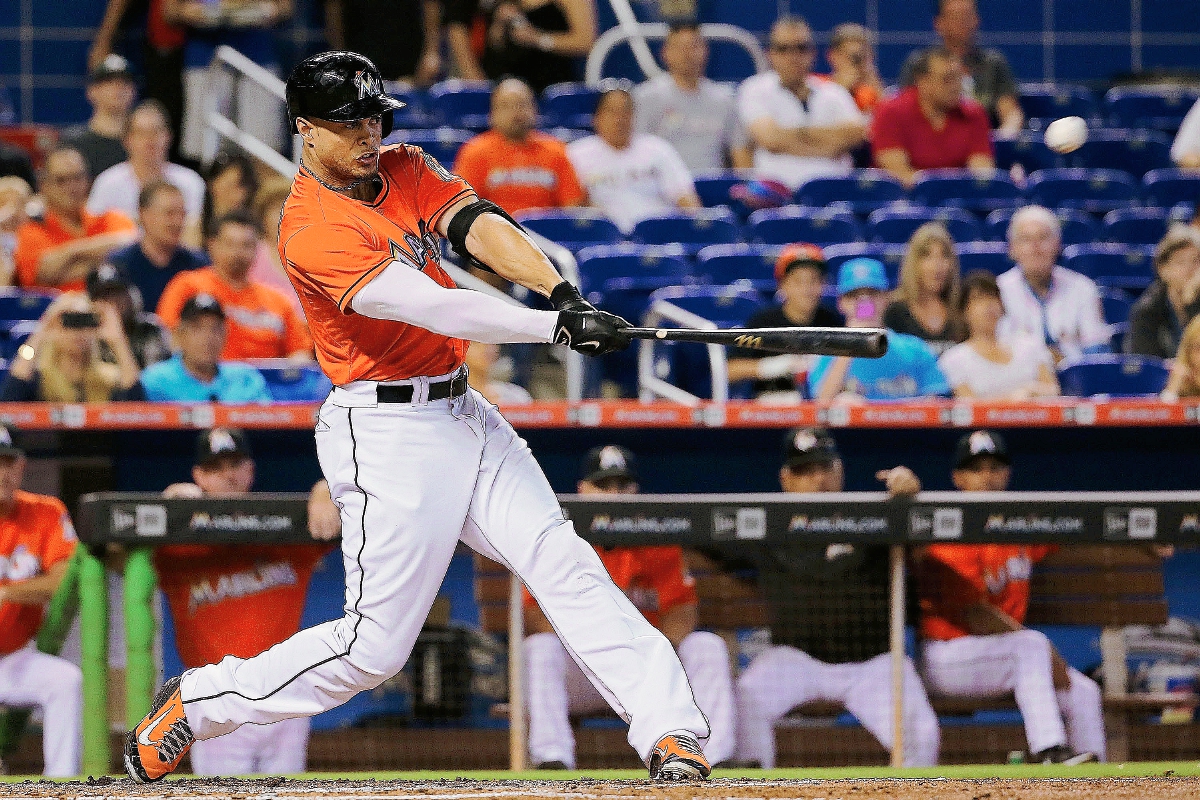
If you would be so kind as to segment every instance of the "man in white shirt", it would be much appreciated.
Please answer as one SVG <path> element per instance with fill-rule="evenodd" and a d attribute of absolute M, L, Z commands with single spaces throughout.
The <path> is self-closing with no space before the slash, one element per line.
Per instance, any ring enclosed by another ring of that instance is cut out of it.
<path fill-rule="evenodd" d="M 143 187 L 158 181 L 164 181 L 178 187 L 184 196 L 186 213 L 185 244 L 198 247 L 201 242 L 200 223 L 205 194 L 205 182 L 194 170 L 166 161 L 172 140 L 169 124 L 164 107 L 156 100 L 146 100 L 139 104 L 130 115 L 123 139 L 128 159 L 106 170 L 95 178 L 86 207 L 91 214 L 99 214 L 112 209 L 119 210 L 135 221 L 139 218 L 138 198 Z"/>
<path fill-rule="evenodd" d="M 838 83 L 810 76 L 816 54 L 816 48 L 810 28 L 801 17 L 781 17 L 772 28 L 769 37 L 769 57 L 773 71 L 752 76 L 743 82 L 738 92 L 739 114 L 753 148 L 753 165 L 762 178 L 782 181 L 794 189 L 810 178 L 847 174 L 852 166 L 850 152 L 865 141 L 867 122 L 850 93 Z"/>
<path fill-rule="evenodd" d="M 582 184 L 588 192 L 590 204 L 603 212 L 627 233 L 642 219 L 684 208 L 699 208 L 701 204 L 694 188 L 691 175 L 678 153 L 668 142 L 654 135 L 633 132 L 634 102 L 627 82 L 614 81 L 602 89 L 593 119 L 594 135 L 573 142 L 567 146 L 567 154 Z"/>
<path fill-rule="evenodd" d="M 663 45 L 662 59 L 667 71 L 637 86 L 634 91 L 636 131 L 660 136 L 674 146 L 688 168 L 694 173 L 724 169 L 728 165 L 739 168 L 753 166 L 746 147 L 745 134 L 738 119 L 734 89 L 731 85 L 712 81 L 705 77 L 709 49 L 697 22 L 672 23 Z"/>
<path fill-rule="evenodd" d="M 1001 325 L 1001 338 L 1008 344 L 1025 334 L 1044 340 L 1057 361 L 1109 350 L 1110 332 L 1104 321 L 1100 296 L 1093 280 L 1056 264 L 1061 248 L 1061 223 L 1052 212 L 1042 206 L 1025 206 L 1013 215 L 1007 233 L 1010 257 L 1017 265 L 997 278 L 1006 315 Z"/>
<path fill-rule="evenodd" d="M 1189 111 L 1184 119 L 1173 143 L 1170 155 L 1173 161 L 1178 167 L 1186 169 L 1200 169 L 1200 100 L 1198 100 Z"/>

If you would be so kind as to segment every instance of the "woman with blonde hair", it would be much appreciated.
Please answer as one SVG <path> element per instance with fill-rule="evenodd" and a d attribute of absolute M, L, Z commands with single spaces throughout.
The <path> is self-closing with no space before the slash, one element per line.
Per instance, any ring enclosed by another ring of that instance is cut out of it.
<path fill-rule="evenodd" d="M 52 302 L 38 322 L 34 331 L 20 348 L 0 389 L 0 401 L 103 402 L 114 400 L 141 400 L 145 398 L 139 379 L 139 369 L 119 316 L 111 304 L 94 305 L 81 291 L 62 294 Z M 100 343 L 106 344 L 115 358 L 115 364 L 101 360 Z"/>
<path fill-rule="evenodd" d="M 1200 316 L 1196 316 L 1188 323 L 1183 331 L 1167 385 L 1160 396 L 1164 401 L 1174 402 L 1183 397 L 1200 397 Z"/>
<path fill-rule="evenodd" d="M 960 268 L 953 241 L 946 227 L 938 222 L 930 222 L 918 227 L 909 240 L 902 264 L 897 288 L 883 318 L 884 325 L 891 330 L 916 336 L 926 342 L 937 356 L 965 338 L 965 329 L 959 312 Z"/>

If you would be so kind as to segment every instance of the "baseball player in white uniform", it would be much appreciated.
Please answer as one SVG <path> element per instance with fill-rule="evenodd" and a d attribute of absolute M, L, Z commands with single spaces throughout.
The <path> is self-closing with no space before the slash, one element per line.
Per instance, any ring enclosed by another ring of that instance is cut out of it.
<path fill-rule="evenodd" d="M 396 674 L 407 660 L 459 540 L 519 575 L 575 661 L 629 727 L 628 740 L 657 779 L 696 779 L 710 773 L 699 743 L 710 734 L 675 650 L 611 581 L 594 549 L 576 535 L 529 449 L 492 405 L 468 385 L 462 363 L 467 340 L 490 342 L 557 342 L 594 355 L 628 346 L 625 321 L 592 308 L 497 205 L 478 200 L 471 187 L 415 146 L 379 147 L 399 103 L 383 92 L 380 75 L 369 60 L 352 52 L 327 52 L 301 61 L 287 81 L 288 110 L 302 149 L 302 165 L 284 207 L 278 248 L 310 325 L 319 362 L 335 386 L 317 416 L 317 454 L 333 500 L 341 510 L 342 547 L 347 583 L 345 617 L 301 632 L 251 659 L 228 657 L 167 682 L 155 697 L 150 714 L 126 737 L 125 767 L 136 781 L 158 780 L 174 769 L 193 741 L 223 735 L 246 723 L 261 724 L 323 712 Z M 550 299 L 557 312 L 518 308 L 480 293 L 458 290 L 440 266 L 438 235 L 447 237 L 457 252 Z"/>

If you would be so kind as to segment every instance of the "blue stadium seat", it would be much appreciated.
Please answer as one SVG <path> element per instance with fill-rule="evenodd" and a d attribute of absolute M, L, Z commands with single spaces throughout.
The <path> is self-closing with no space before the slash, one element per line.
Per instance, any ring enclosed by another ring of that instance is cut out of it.
<path fill-rule="evenodd" d="M 747 238 L 754 242 L 779 245 L 798 242 L 808 242 L 822 246 L 862 240 L 859 224 L 851 213 L 836 206 L 832 208 L 805 207 L 792 205 L 776 209 L 767 209 L 756 211 L 750 215 L 747 228 Z"/>
<path fill-rule="evenodd" d="M 1102 287 L 1100 291 L 1105 321 L 1111 325 L 1125 325 L 1128 321 L 1133 302 L 1127 294 L 1118 290 Z"/>
<path fill-rule="evenodd" d="M 332 388 L 331 382 L 317 365 L 300 365 L 280 363 L 284 359 L 268 359 L 249 362 L 258 369 L 265 379 L 273 401 L 278 402 L 314 402 L 324 400 Z"/>
<path fill-rule="evenodd" d="M 1019 102 L 1028 120 L 1051 120 L 1069 116 L 1078 116 L 1088 119 L 1096 114 L 1095 100 L 1090 90 L 1082 86 L 1066 84 L 1027 83 L 1019 85 Z"/>
<path fill-rule="evenodd" d="M 1144 289 L 1152 282 L 1154 275 L 1151 247 L 1106 243 L 1072 245 L 1064 248 L 1062 255 L 1063 266 L 1081 273 L 1104 286 L 1136 290 Z"/>
<path fill-rule="evenodd" d="M 897 284 L 898 274 L 906 249 L 905 245 L 897 244 L 863 243 L 851 243 L 840 245 L 831 245 L 823 249 L 829 269 L 830 279 L 835 279 L 841 264 L 853 258 L 862 257 L 875 258 L 884 264 L 890 286 L 895 287 Z"/>
<path fill-rule="evenodd" d="M 1184 117 L 1196 101 L 1198 96 L 1195 89 L 1136 87 L 1117 87 L 1109 90 L 1105 96 L 1105 109 L 1112 124 L 1125 127 L 1148 127 L 1173 133 L 1177 130 Z"/>
<path fill-rule="evenodd" d="M 470 131 L 444 127 L 434 129 L 416 130 L 396 130 L 385 140 L 385 144 L 402 142 L 418 146 L 431 155 L 447 169 L 452 169 L 459 150 L 473 135 Z"/>
<path fill-rule="evenodd" d="M 1084 356 L 1061 364 L 1058 369 L 1058 377 L 1064 395 L 1080 397 L 1103 395 L 1118 397 L 1156 395 L 1165 388 L 1169 375 L 1169 369 L 1161 359 L 1145 356 L 1109 354 Z"/>
<path fill-rule="evenodd" d="M 846 177 L 829 177 L 812 179 L 801 185 L 795 193 L 795 203 L 804 206 L 826 207 L 834 203 L 844 203 L 848 209 L 857 214 L 866 214 L 903 198 L 905 193 L 903 185 L 885 171 L 877 169 L 863 169 L 854 171 Z"/>
<path fill-rule="evenodd" d="M 591 246 L 580 250 L 577 257 L 582 292 L 587 293 L 608 290 L 613 279 L 627 279 L 632 282 L 621 284 L 622 289 L 646 289 L 645 293 L 663 286 L 681 284 L 689 280 L 692 270 L 681 248 L 623 243 Z"/>
<path fill-rule="evenodd" d="M 488 81 L 472 81 L 457 79 L 448 79 L 435 84 L 428 91 L 431 109 L 437 116 L 440 124 L 477 131 L 487 130 L 492 84 Z"/>
<path fill-rule="evenodd" d="M 599 94 L 598 90 L 583 83 L 565 82 L 551 85 L 542 92 L 540 107 L 542 118 L 542 127 L 561 126 L 579 129 L 590 128 Z"/>
<path fill-rule="evenodd" d="M 1091 170 L 1078 168 L 1045 169 L 1034 173 L 1029 178 L 1027 188 L 1028 195 L 1033 202 L 1052 208 L 1066 207 L 1079 209 L 1093 213 L 1103 213 L 1129 205 L 1134 201 L 1137 193 L 1137 186 L 1129 173 L 1113 170 Z"/>
<path fill-rule="evenodd" d="M 1092 169 L 1114 169 L 1131 173 L 1140 180 L 1147 171 L 1171 167 L 1170 155 L 1171 140 L 1161 132 L 1147 130 L 1111 129 L 1100 129 L 1089 132 L 1088 139 L 1078 150 L 1063 157 L 1064 166 Z"/>
<path fill-rule="evenodd" d="M 592 131 L 590 130 L 557 126 L 546 129 L 545 132 L 567 144 L 592 135 Z"/>
<path fill-rule="evenodd" d="M 974 270 L 985 270 L 997 276 L 1011 268 L 1013 264 L 1009 257 L 1007 244 L 1003 242 L 983 241 L 957 243 L 955 249 L 959 259 L 961 272 L 965 274 Z"/>
<path fill-rule="evenodd" d="M 1062 241 L 1063 245 L 1089 243 L 1098 240 L 1100 233 L 1097 225 L 1092 216 L 1085 212 L 1073 209 L 1057 209 L 1053 211 L 1062 225 Z M 989 214 L 985 221 L 987 238 L 997 241 L 1007 241 L 1007 229 L 1015 209 L 1001 209 Z"/>
<path fill-rule="evenodd" d="M 412 128 L 416 129 L 434 127 L 438 124 L 437 117 L 430 112 L 428 98 L 425 92 L 414 88 L 402 87 L 394 89 L 388 94 L 405 103 L 406 107 L 393 112 L 393 128 Z"/>
<path fill-rule="evenodd" d="M 703 248 L 696 256 L 696 274 L 706 283 L 717 285 L 727 285 L 739 281 L 749 281 L 751 285 L 763 292 L 773 293 L 775 289 L 774 264 L 781 247 L 773 245 L 737 243 L 716 245 Z"/>
<path fill-rule="evenodd" d="M 40 318 L 58 293 L 53 291 L 26 290 L 15 288 L 0 289 L 0 320 L 36 320 Z"/>
<path fill-rule="evenodd" d="M 697 193 L 703 205 L 707 207 L 727 206 L 731 205 L 730 191 L 733 186 L 752 179 L 750 175 L 734 170 L 723 170 L 718 172 L 704 173 L 694 176 L 693 182 Z"/>
<path fill-rule="evenodd" d="M 1011 208 L 1021 203 L 1022 191 L 1004 171 L 996 170 L 985 176 L 968 169 L 923 170 L 912 189 L 912 199 L 914 203 L 930 207 L 952 206 L 966 209 L 979 214 L 984 214 L 999 208 Z"/>
<path fill-rule="evenodd" d="M 16 355 L 17 351 L 37 328 L 38 320 L 30 319 L 26 320 L 18 319 L 0 321 L 0 360 L 11 361 Z"/>
<path fill-rule="evenodd" d="M 630 237 L 633 241 L 653 245 L 680 245 L 692 255 L 706 245 L 737 242 L 741 239 L 740 227 L 732 213 L 725 209 L 700 209 L 659 215 L 642 220 L 635 225 Z"/>
<path fill-rule="evenodd" d="M 618 227 L 602 213 L 592 208 L 564 208 L 529 211 L 518 214 L 517 219 L 523 226 L 574 251 L 593 245 L 620 242 L 623 237 Z"/>
<path fill-rule="evenodd" d="M 1015 164 L 1020 164 L 1027 174 L 1038 170 L 1049 169 L 1059 166 L 1058 156 L 1045 145 L 1041 132 L 1024 131 L 1011 138 L 994 138 L 993 145 L 997 168 L 1007 171 Z"/>
<path fill-rule="evenodd" d="M 1200 174 L 1193 170 L 1171 169 L 1152 170 L 1144 175 L 1142 193 L 1143 200 L 1151 205 L 1167 208 L 1183 203 L 1200 204 Z"/>
<path fill-rule="evenodd" d="M 979 239 L 981 235 L 980 226 L 973 215 L 966 211 L 956 208 L 933 208 L 932 207 L 899 205 L 871 212 L 868 220 L 868 239 L 873 242 L 900 244 L 907 243 L 913 232 L 923 224 L 934 221 L 945 224 L 952 238 L 957 241 L 969 241 Z"/>
<path fill-rule="evenodd" d="M 1166 209 L 1151 207 L 1130 207 L 1110 211 L 1104 218 L 1104 236 L 1109 242 L 1140 245 L 1155 245 L 1165 234 L 1169 224 L 1169 217 Z"/>

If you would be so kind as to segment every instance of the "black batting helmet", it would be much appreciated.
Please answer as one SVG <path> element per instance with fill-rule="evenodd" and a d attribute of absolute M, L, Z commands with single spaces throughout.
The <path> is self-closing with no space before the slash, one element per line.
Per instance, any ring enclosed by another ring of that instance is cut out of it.
<path fill-rule="evenodd" d="M 312 117 L 333 122 L 351 122 L 378 114 L 382 116 L 382 131 L 385 138 L 393 128 L 392 112 L 407 105 L 385 94 L 381 76 L 374 64 L 364 56 L 350 51 L 329 51 L 309 57 L 295 67 L 286 82 L 286 100 L 290 123 L 294 133 L 297 117 Z"/>

